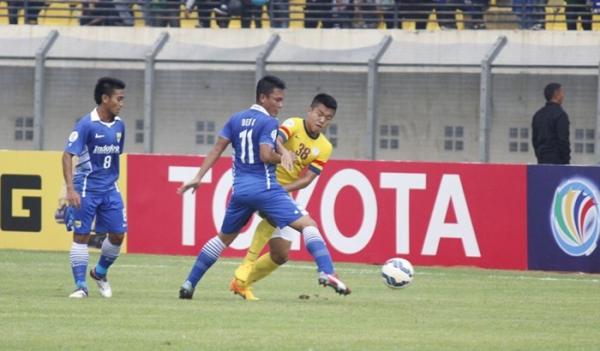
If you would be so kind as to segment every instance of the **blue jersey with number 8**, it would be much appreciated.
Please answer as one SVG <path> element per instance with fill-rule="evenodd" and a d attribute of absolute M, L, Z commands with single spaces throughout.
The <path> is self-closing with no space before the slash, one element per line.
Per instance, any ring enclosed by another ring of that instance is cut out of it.
<path fill-rule="evenodd" d="M 118 116 L 110 123 L 101 121 L 95 108 L 92 112 L 82 117 L 76 125 L 69 137 L 65 148 L 65 152 L 78 156 L 73 182 L 76 190 L 84 197 L 87 192 L 96 193 L 103 193 L 113 190 L 117 187 L 116 183 L 119 177 L 119 156 L 123 151 L 125 135 L 125 129 L 124 124 Z"/>

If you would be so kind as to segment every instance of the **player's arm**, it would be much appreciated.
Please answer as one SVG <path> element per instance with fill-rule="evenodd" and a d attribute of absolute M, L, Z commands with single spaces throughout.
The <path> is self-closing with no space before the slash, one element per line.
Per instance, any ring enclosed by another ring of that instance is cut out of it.
<path fill-rule="evenodd" d="M 206 173 L 214 164 L 220 157 L 223 152 L 228 146 L 230 144 L 230 140 L 221 136 L 219 136 L 216 143 L 206 156 L 203 161 L 199 170 L 196 176 L 187 182 L 183 183 L 181 187 L 177 189 L 177 193 L 181 194 L 190 189 L 196 190 L 199 185 L 201 180 Z"/>
<path fill-rule="evenodd" d="M 73 154 L 65 151 L 63 153 L 62 160 L 63 176 L 65 181 L 66 187 L 66 195 L 65 199 L 69 205 L 74 207 L 79 208 L 81 203 L 80 195 L 75 191 L 73 183 L 73 171 L 72 160 Z"/>
<path fill-rule="evenodd" d="M 291 192 L 299 190 L 304 188 L 308 186 L 313 180 L 317 178 L 319 174 L 314 172 L 310 169 L 308 169 L 304 174 L 304 175 L 299 178 L 295 181 L 291 183 L 282 186 L 287 192 Z"/>

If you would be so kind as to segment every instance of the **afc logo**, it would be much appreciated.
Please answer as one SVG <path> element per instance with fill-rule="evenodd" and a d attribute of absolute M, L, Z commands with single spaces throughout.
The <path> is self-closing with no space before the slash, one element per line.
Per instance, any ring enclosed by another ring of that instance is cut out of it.
<path fill-rule="evenodd" d="M 42 200 L 41 196 L 29 196 L 30 190 L 41 190 L 41 177 L 38 175 L 20 175 L 4 174 L 0 176 L 0 227 L 2 231 L 37 232 L 41 232 L 42 212 Z"/>

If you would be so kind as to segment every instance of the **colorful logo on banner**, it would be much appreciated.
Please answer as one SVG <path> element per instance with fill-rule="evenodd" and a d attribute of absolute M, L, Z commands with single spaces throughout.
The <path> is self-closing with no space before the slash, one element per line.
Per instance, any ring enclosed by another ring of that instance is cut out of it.
<path fill-rule="evenodd" d="M 571 256 L 580 256 L 589 255 L 595 250 L 600 232 L 600 213 L 598 205 L 599 195 L 598 191 L 592 183 L 581 178 L 572 178 L 562 183 L 556 190 L 553 199 L 551 214 L 551 225 L 554 237 L 559 247 L 566 253 Z"/>

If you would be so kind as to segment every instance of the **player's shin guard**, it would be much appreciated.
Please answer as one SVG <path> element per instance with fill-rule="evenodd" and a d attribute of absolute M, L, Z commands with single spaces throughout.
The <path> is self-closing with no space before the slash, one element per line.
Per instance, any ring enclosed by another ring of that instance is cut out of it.
<path fill-rule="evenodd" d="M 106 276 L 108 268 L 111 266 L 118 257 L 120 252 L 120 245 L 116 245 L 112 244 L 107 236 L 103 242 L 101 250 L 101 255 L 97 264 L 95 268 L 95 273 L 97 277 L 102 278 Z"/>
<path fill-rule="evenodd" d="M 75 283 L 77 287 L 83 289 L 87 289 L 86 276 L 89 257 L 88 247 L 87 244 L 81 244 L 73 242 L 71 247 L 70 254 L 70 258 L 72 270 L 73 275 Z"/>
<path fill-rule="evenodd" d="M 243 283 L 252 282 L 249 277 L 258 258 L 262 250 L 271 237 L 273 232 L 275 229 L 267 220 L 263 219 L 257 227 L 250 246 L 242 262 L 235 272 L 235 278 Z"/>
<path fill-rule="evenodd" d="M 217 261 L 226 246 L 217 235 L 204 245 L 198 255 L 194 265 L 187 279 L 187 281 L 191 283 L 192 288 L 194 288 L 207 270 Z"/>
<path fill-rule="evenodd" d="M 251 284 L 262 279 L 270 274 L 280 266 L 271 259 L 270 253 L 267 252 L 260 257 L 256 262 L 256 264 L 254 268 L 248 277 L 248 281 L 250 285 Z"/>
<path fill-rule="evenodd" d="M 318 272 L 323 272 L 327 274 L 333 274 L 334 272 L 333 264 L 331 256 L 319 231 L 315 226 L 309 226 L 304 228 L 302 232 L 306 248 L 312 256 L 316 263 L 318 268 Z"/>

